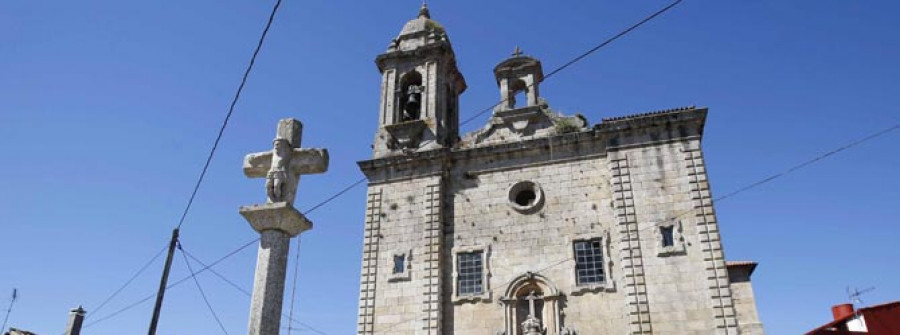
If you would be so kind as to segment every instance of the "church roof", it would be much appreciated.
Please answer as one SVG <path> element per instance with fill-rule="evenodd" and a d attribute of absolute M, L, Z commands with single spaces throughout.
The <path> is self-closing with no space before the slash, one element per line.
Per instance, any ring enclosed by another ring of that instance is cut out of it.
<path fill-rule="evenodd" d="M 405 24 L 399 35 L 401 37 L 418 33 L 434 31 L 440 33 L 444 33 L 445 31 L 442 25 L 436 21 L 435 21 L 430 18 L 430 13 L 427 7 L 427 5 L 423 4 L 419 11 L 417 18 L 409 21 Z"/>
<path fill-rule="evenodd" d="M 635 119 L 650 117 L 667 114 L 693 110 L 698 109 L 694 106 L 685 106 L 687 107 L 682 107 L 651 112 L 620 116 L 607 118 L 603 118 L 601 122 L 614 122 Z"/>

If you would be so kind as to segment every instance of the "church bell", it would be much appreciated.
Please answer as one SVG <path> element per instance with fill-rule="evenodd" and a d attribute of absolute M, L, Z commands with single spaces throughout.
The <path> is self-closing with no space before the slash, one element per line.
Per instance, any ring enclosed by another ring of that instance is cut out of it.
<path fill-rule="evenodd" d="M 406 103 L 404 107 L 405 114 L 407 119 L 418 119 L 421 103 L 421 90 L 414 86 L 409 88 L 409 92 Z"/>

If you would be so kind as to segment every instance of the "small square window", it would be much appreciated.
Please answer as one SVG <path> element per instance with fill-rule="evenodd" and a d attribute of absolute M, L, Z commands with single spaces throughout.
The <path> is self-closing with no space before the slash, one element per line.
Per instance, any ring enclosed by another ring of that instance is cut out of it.
<path fill-rule="evenodd" d="M 392 273 L 395 274 L 401 274 L 406 271 L 405 270 L 406 256 L 401 254 L 402 255 L 394 255 L 393 258 L 393 269 Z"/>
<path fill-rule="evenodd" d="M 577 285 L 585 285 L 603 283 L 605 278 L 604 274 L 602 245 L 600 237 L 588 240 L 574 242 L 574 251 L 576 263 L 576 281 Z"/>
<path fill-rule="evenodd" d="M 675 243 L 674 242 L 674 226 L 661 226 L 660 229 L 661 238 L 661 242 L 663 247 L 673 247 Z"/>
<path fill-rule="evenodd" d="M 473 252 L 458 253 L 457 258 L 457 267 L 458 271 L 457 284 L 458 295 L 462 296 L 473 295 L 478 295 L 483 293 L 483 274 L 484 270 L 483 263 L 483 251 L 475 251 Z"/>

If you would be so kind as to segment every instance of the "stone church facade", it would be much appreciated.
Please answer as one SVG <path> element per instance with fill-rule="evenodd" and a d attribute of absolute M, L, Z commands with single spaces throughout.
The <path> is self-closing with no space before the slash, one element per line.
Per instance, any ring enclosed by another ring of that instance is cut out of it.
<path fill-rule="evenodd" d="M 501 100 L 485 127 L 460 137 L 458 98 L 467 89 L 446 32 L 423 7 L 375 61 L 383 76 L 378 130 L 373 143 L 374 159 L 358 162 L 368 179 L 358 327 L 358 334 L 504 334 L 508 335 L 621 334 L 762 334 L 750 280 L 755 262 L 726 262 L 700 145 L 707 109 L 690 107 L 606 119 L 591 127 L 582 116 L 558 116 L 538 93 L 543 74 L 540 61 L 517 52 L 494 68 Z"/>

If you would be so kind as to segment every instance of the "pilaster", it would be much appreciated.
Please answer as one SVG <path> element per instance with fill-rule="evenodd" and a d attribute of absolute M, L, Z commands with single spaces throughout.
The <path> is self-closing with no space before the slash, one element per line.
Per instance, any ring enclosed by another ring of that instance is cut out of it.
<path fill-rule="evenodd" d="M 437 177 L 435 182 L 425 186 L 424 228 L 423 293 L 423 307 L 422 330 L 421 335 L 441 335 L 442 296 L 441 291 L 442 284 L 441 267 L 442 244 L 443 238 L 442 192 L 441 177 Z"/>
<path fill-rule="evenodd" d="M 358 325 L 357 334 L 364 335 L 368 335 L 375 334 L 375 313 L 374 313 L 378 263 L 377 265 L 379 247 L 382 201 L 382 189 L 379 187 L 370 187 L 367 198 L 366 216 L 361 277 L 360 286 L 360 295 Z"/>
<path fill-rule="evenodd" d="M 644 272 L 643 252 L 641 246 L 639 234 L 640 231 L 636 217 L 629 162 L 626 153 L 610 152 L 609 157 L 614 206 L 618 227 L 618 235 L 621 265 L 624 276 L 623 289 L 626 295 L 627 307 L 626 311 L 629 322 L 630 334 L 652 334 L 648 298 Z"/>
<path fill-rule="evenodd" d="M 693 209 L 703 260 L 712 308 L 714 323 L 716 327 L 715 334 L 735 335 L 739 333 L 735 309 L 730 286 L 723 249 L 716 217 L 713 206 L 710 188 L 701 149 L 698 141 L 693 141 L 684 149 L 685 163 L 688 171 Z"/>

